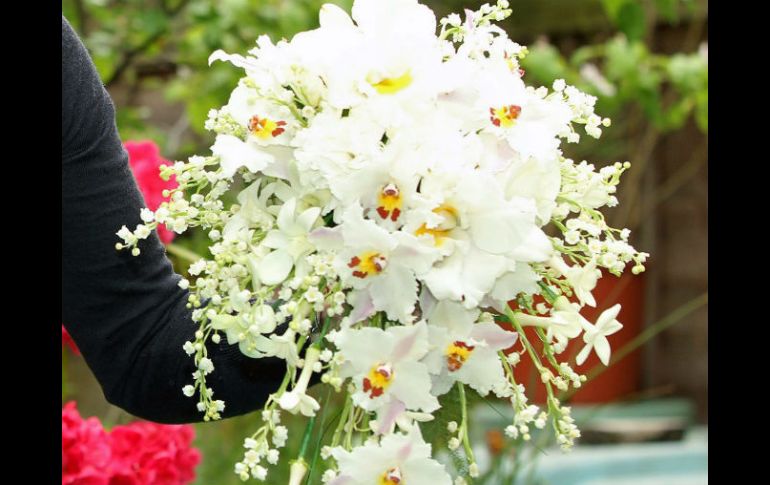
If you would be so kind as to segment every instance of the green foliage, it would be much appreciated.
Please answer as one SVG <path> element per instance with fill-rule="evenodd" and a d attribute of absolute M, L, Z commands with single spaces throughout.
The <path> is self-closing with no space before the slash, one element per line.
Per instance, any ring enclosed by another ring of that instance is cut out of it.
<path fill-rule="evenodd" d="M 579 80 L 579 76 L 569 68 L 567 62 L 557 48 L 550 44 L 546 43 L 539 43 L 529 48 L 529 53 L 525 59 L 524 66 L 528 77 L 546 82 L 561 78 L 571 83 Z"/>
<path fill-rule="evenodd" d="M 631 40 L 641 40 L 646 30 L 646 23 L 645 12 L 641 4 L 635 0 L 603 0 L 602 2 L 608 15 L 615 25 Z"/>
<path fill-rule="evenodd" d="M 568 61 L 554 46 L 541 42 L 530 47 L 530 53 L 524 60 L 522 64 L 530 78 L 549 86 L 555 79 L 562 78 L 581 89 L 598 97 L 599 112 L 611 117 L 622 112 L 630 105 L 638 105 L 646 117 L 662 132 L 679 129 L 692 114 L 701 131 L 708 132 L 708 62 L 705 56 L 699 52 L 686 54 L 680 53 L 669 56 L 652 53 L 643 42 L 630 40 L 624 35 L 618 35 L 602 44 L 586 46 L 576 49 Z M 588 64 L 597 68 L 589 71 L 585 69 Z"/>

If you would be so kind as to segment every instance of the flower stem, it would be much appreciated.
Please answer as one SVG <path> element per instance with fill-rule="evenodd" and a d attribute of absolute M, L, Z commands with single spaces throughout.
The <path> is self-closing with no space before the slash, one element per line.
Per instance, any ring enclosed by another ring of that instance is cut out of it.
<path fill-rule="evenodd" d="M 331 446 L 334 447 L 338 445 L 343 429 L 348 417 L 352 403 L 352 399 L 348 395 L 345 400 L 345 404 L 342 411 L 339 421 L 334 433 L 332 440 Z"/>
<path fill-rule="evenodd" d="M 468 431 L 467 402 L 463 383 L 457 381 L 461 410 L 461 418 L 462 416 L 461 426 L 462 440 L 469 463 L 475 463 L 475 458 L 470 443 Z"/>
<path fill-rule="evenodd" d="M 173 243 L 169 243 L 166 247 L 167 252 L 184 260 L 188 261 L 192 263 L 204 258 L 196 253 L 190 250 L 179 245 Z"/>
<path fill-rule="evenodd" d="M 328 330 L 332 319 L 327 315 L 324 316 L 324 321 L 321 332 L 318 338 L 312 345 L 318 349 L 322 348 L 324 344 L 323 344 L 325 336 Z"/>
<path fill-rule="evenodd" d="M 310 417 L 306 426 L 301 443 L 300 450 L 299 449 L 298 459 L 305 461 L 305 457 L 312 432 L 315 424 L 316 414 Z"/>

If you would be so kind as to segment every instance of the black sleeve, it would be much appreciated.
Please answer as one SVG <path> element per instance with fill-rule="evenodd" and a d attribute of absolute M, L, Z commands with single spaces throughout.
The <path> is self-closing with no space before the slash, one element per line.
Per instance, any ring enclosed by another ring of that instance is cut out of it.
<path fill-rule="evenodd" d="M 114 107 L 86 50 L 66 20 L 62 16 L 62 320 L 100 384 L 108 401 L 139 417 L 163 423 L 199 422 L 204 415 L 196 410 L 197 397 L 189 398 L 182 395 L 182 386 L 192 383 L 193 361 L 182 350 L 183 342 L 194 339 L 196 327 L 186 306 L 188 293 L 178 287 L 179 276 L 175 274 L 156 233 L 141 243 L 141 255 L 137 257 L 115 249 L 118 231 L 123 224 L 133 229 L 140 221 L 139 212 L 145 205 L 134 179 L 116 127 Z M 225 417 L 242 414 L 260 407 L 270 393 L 275 391 L 285 372 L 285 362 L 277 358 L 251 359 L 243 355 L 236 346 L 228 346 L 224 340 L 218 345 L 210 344 L 209 353 L 216 370 L 208 376 L 208 384 L 215 392 L 214 398 L 226 401 Z"/>

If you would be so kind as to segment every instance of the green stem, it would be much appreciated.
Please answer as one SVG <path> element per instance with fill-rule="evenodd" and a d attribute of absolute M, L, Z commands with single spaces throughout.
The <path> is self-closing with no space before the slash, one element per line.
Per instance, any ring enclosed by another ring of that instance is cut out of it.
<path fill-rule="evenodd" d="M 527 338 L 523 328 L 516 318 L 513 311 L 510 307 L 506 306 L 504 312 L 506 317 L 515 328 L 519 335 L 519 338 L 529 354 L 533 363 L 537 369 L 541 374 L 545 369 L 531 344 Z"/>
<path fill-rule="evenodd" d="M 341 413 L 339 421 L 334 433 L 332 440 L 331 446 L 335 448 L 339 442 L 343 429 L 348 417 L 352 403 L 352 399 L 348 395 L 345 400 L 345 404 Z"/>
<path fill-rule="evenodd" d="M 305 461 L 305 457 L 312 433 L 314 426 L 316 415 L 312 415 L 309 419 L 305 429 L 300 448 L 298 456 L 298 459 Z"/>
<path fill-rule="evenodd" d="M 539 280 L 538 285 L 541 289 L 544 297 L 548 302 L 549 304 L 553 304 L 557 300 L 559 295 L 555 294 L 546 284 Z"/>
<path fill-rule="evenodd" d="M 331 394 L 331 387 L 327 386 L 326 396 L 322 408 L 321 421 L 318 432 L 318 437 L 312 459 L 307 476 L 306 483 L 310 483 L 310 479 L 315 468 L 322 445 L 323 439 L 327 426 L 325 426 L 327 418 L 326 413 L 327 408 L 330 406 Z"/>
<path fill-rule="evenodd" d="M 169 243 L 166 247 L 167 252 L 180 258 L 193 263 L 203 258 L 196 253 L 190 250 L 179 245 L 173 243 Z"/>
<path fill-rule="evenodd" d="M 462 421 L 461 423 L 462 439 L 464 447 L 469 463 L 475 463 L 475 460 L 468 435 L 467 403 L 463 384 L 458 381 L 457 383 L 459 391 L 459 395 L 461 410 Z"/>
<path fill-rule="evenodd" d="M 318 339 L 311 345 L 319 349 L 323 348 L 323 342 L 326 334 L 328 330 L 332 319 L 328 315 L 324 315 L 324 323 L 321 332 Z"/>

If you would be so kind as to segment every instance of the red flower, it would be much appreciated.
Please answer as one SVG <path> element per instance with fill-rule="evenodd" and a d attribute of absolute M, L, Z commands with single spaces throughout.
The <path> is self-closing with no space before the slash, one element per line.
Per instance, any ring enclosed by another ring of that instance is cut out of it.
<path fill-rule="evenodd" d="M 63 325 L 61 327 L 62 339 L 62 346 L 66 346 L 70 348 L 73 353 L 80 356 L 80 352 L 71 336 Z"/>
<path fill-rule="evenodd" d="M 199 451 L 190 446 L 195 433 L 190 425 L 163 425 L 147 422 L 136 422 L 126 426 L 117 427 L 111 432 L 113 459 L 118 469 L 127 475 L 129 470 L 134 471 L 133 476 L 138 484 L 175 485 L 192 482 L 195 478 L 194 470 L 201 458 Z"/>
<path fill-rule="evenodd" d="M 76 408 L 75 402 L 68 402 L 62 410 L 62 485 L 109 485 L 109 474 L 108 469 L 111 453 L 108 436 L 97 418 L 82 419 Z"/>
<path fill-rule="evenodd" d="M 96 418 L 82 419 L 76 409 L 74 402 L 70 402 L 62 409 L 62 485 L 186 485 L 195 480 L 195 468 L 201 459 L 200 452 L 191 446 L 194 435 L 193 427 L 187 425 L 163 425 L 142 421 L 116 427 L 108 434 Z"/>
<path fill-rule="evenodd" d="M 129 155 L 129 163 L 140 190 L 149 209 L 155 211 L 165 199 L 162 194 L 164 189 L 172 190 L 178 186 L 173 176 L 167 182 L 160 178 L 159 172 L 161 164 L 169 164 L 169 162 L 160 156 L 159 147 L 153 141 L 146 140 L 142 141 L 124 141 L 124 146 Z M 164 244 L 170 243 L 175 238 L 175 233 L 167 229 L 162 224 L 157 227 L 159 237 Z"/>

